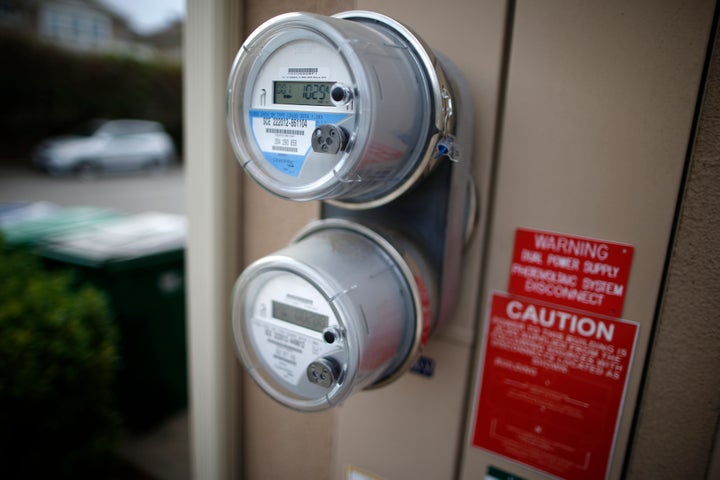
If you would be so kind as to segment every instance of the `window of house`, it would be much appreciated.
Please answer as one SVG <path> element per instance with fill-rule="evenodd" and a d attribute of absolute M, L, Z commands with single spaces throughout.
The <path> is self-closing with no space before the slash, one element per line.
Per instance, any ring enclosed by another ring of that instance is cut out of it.
<path fill-rule="evenodd" d="M 40 12 L 40 34 L 45 37 L 59 40 L 70 46 L 80 48 L 94 48 L 106 45 L 111 42 L 111 30 L 110 19 L 105 15 L 93 10 L 74 7 L 66 7 L 58 5 L 47 5 Z"/>

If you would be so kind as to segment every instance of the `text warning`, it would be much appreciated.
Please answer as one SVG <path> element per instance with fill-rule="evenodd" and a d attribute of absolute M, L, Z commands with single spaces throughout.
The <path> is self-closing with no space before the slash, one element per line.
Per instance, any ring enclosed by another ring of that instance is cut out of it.
<path fill-rule="evenodd" d="M 509 293 L 614 317 L 621 317 L 634 248 L 630 245 L 548 232 L 517 228 L 509 284 Z"/>

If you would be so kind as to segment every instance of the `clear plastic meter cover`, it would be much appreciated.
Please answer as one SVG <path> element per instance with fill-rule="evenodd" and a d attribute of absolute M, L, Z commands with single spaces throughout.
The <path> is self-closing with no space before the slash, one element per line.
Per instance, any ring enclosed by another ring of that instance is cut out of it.
<path fill-rule="evenodd" d="M 407 188 L 431 162 L 429 151 L 434 146 L 437 120 L 437 81 L 434 70 L 429 73 L 427 52 L 413 45 L 386 21 L 367 19 L 360 21 L 294 12 L 273 18 L 258 28 L 245 42 L 234 61 L 228 82 L 227 117 L 230 140 L 236 155 L 245 169 L 261 186 L 280 197 L 297 200 L 333 199 L 363 208 L 385 202 Z"/>
<path fill-rule="evenodd" d="M 234 289 L 232 325 L 236 349 L 246 369 L 261 388 L 278 402 L 300 411 L 319 411 L 336 406 L 354 392 L 402 373 L 411 363 L 431 320 L 430 304 L 435 300 L 426 296 L 434 291 L 427 272 L 402 256 L 376 233 L 351 222 L 327 220 L 316 223 L 292 245 L 252 264 L 239 277 Z"/>

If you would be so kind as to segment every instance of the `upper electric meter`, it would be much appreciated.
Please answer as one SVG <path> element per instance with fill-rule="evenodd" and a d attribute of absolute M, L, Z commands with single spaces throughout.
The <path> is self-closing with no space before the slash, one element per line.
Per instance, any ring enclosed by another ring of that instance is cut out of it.
<path fill-rule="evenodd" d="M 412 32 L 394 20 L 372 12 L 352 11 L 329 17 L 305 13 L 294 13 L 278 16 L 261 25 L 245 42 L 233 63 L 228 84 L 227 123 L 232 146 L 241 164 L 257 183 L 278 196 L 295 200 L 328 200 L 347 208 L 367 208 L 387 203 L 409 189 L 433 167 L 438 156 L 438 142 L 448 137 L 452 128 L 452 98 L 445 77 L 434 56 Z"/>
<path fill-rule="evenodd" d="M 355 391 L 389 382 L 408 369 L 432 327 L 436 305 L 434 280 L 423 259 L 410 244 L 394 242 L 368 228 L 349 221 L 331 219 L 313 223 L 297 236 L 291 245 L 250 265 L 237 280 L 233 295 L 232 325 L 236 349 L 247 371 L 265 392 L 284 405 L 302 411 L 317 411 L 336 406 Z"/>

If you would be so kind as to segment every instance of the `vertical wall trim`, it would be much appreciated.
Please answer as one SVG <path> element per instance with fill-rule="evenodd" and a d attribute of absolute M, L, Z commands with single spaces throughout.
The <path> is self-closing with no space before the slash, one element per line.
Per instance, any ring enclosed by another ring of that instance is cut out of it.
<path fill-rule="evenodd" d="M 502 44 L 501 65 L 498 82 L 498 93 L 495 108 L 495 130 L 492 137 L 491 166 L 489 171 L 493 179 L 488 183 L 489 191 L 487 195 L 488 204 L 483 210 L 488 217 L 487 224 L 481 244 L 482 251 L 481 256 L 478 287 L 477 292 L 484 292 L 490 235 L 492 228 L 497 169 L 496 167 L 500 160 L 509 71 L 512 50 L 513 30 L 515 20 L 516 0 L 508 0 L 506 4 L 505 21 Z M 462 447 L 458 449 L 455 470 L 452 478 L 460 478 L 461 476 L 466 449 L 462 448 L 471 434 L 472 425 L 467 422 L 459 432 L 461 436 L 458 443 Z M 474 407 L 476 370 L 469 367 L 467 374 L 463 410 L 470 413 Z M 481 294 L 476 305 L 475 320 L 475 328 L 481 328 L 481 319 L 486 308 L 486 297 Z M 474 360 L 479 356 L 480 342 L 475 341 L 471 347 L 470 358 Z M 476 329 L 473 336 L 479 337 Z M 467 414 L 465 418 L 471 418 L 471 414 Z"/>
<path fill-rule="evenodd" d="M 720 65 L 718 27 L 720 4 L 716 3 L 714 16 L 689 144 L 682 185 L 679 193 L 668 257 L 665 266 L 656 315 L 650 342 L 653 348 L 647 358 L 642 381 L 642 393 L 637 405 L 632 434 L 633 441 L 626 457 L 624 476 L 631 478 L 649 478 L 659 475 L 673 477 L 678 475 L 688 478 L 719 478 L 713 464 L 718 454 L 717 424 L 720 419 L 719 390 L 716 379 L 720 358 L 716 348 L 719 331 L 716 320 L 718 303 L 716 293 L 720 285 L 713 263 L 719 254 L 720 229 L 716 209 L 720 195 L 718 184 L 718 112 L 720 108 Z"/>
<path fill-rule="evenodd" d="M 716 431 L 714 439 L 714 444 L 713 449 L 711 453 L 707 476 L 706 477 L 707 480 L 715 480 L 720 479 L 720 421 L 716 427 Z"/>
<path fill-rule="evenodd" d="M 651 347 L 655 342 L 659 323 L 665 298 L 664 294 L 667 290 L 668 276 L 671 268 L 672 252 L 677 246 L 677 236 L 682 214 L 683 199 L 687 193 L 688 185 L 688 176 L 691 168 L 693 151 L 695 145 L 705 91 L 707 87 L 707 82 L 713 55 L 713 46 L 717 34 L 718 12 L 720 5 L 716 3 L 711 31 L 708 42 L 705 64 L 701 75 L 699 93 L 697 98 L 693 122 L 689 138 L 687 153 L 680 186 L 678 193 L 676 207 L 668 252 L 663 271 L 663 278 L 660 286 L 656 309 L 650 335 L 649 343 Z M 629 438 L 635 438 L 638 432 L 638 424 L 640 413 L 644 404 L 644 396 L 648 379 L 648 374 L 654 357 L 652 349 L 646 358 L 640 383 L 641 387 L 636 406 Z M 630 442 L 623 468 L 623 475 L 626 475 L 631 462 L 634 443 Z"/>
<path fill-rule="evenodd" d="M 224 120 L 225 86 L 231 59 L 239 39 L 241 2 L 230 0 L 188 0 L 184 44 L 184 111 L 186 202 L 189 224 L 186 269 L 188 292 L 188 336 L 190 395 L 190 435 L 192 474 L 197 479 L 219 479 L 236 478 L 239 472 L 238 375 L 229 333 L 229 292 L 239 258 L 239 204 L 237 162 L 231 162 Z"/>

